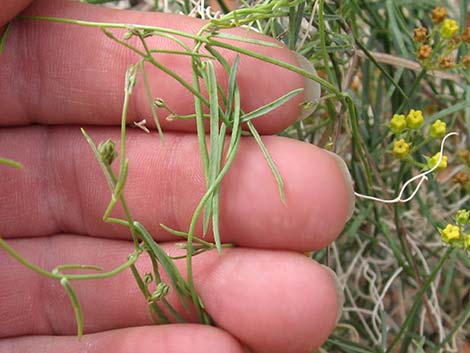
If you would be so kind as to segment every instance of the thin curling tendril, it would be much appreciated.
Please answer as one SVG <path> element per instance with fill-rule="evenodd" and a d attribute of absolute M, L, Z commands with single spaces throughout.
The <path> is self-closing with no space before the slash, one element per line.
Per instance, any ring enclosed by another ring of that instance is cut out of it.
<path fill-rule="evenodd" d="M 362 194 L 355 192 L 355 195 L 360 198 L 389 204 L 401 202 L 404 203 L 408 202 L 413 199 L 419 190 L 424 181 L 428 180 L 427 175 L 435 171 L 439 166 L 444 156 L 443 153 L 446 140 L 451 136 L 458 135 L 458 132 L 451 132 L 444 136 L 441 142 L 439 158 L 436 164 L 430 169 L 411 178 L 404 183 L 402 187 L 398 196 L 393 199 L 384 199 L 372 196 Z M 419 179 L 418 184 L 415 189 L 409 197 L 402 199 L 402 196 L 409 184 L 413 182 Z"/>

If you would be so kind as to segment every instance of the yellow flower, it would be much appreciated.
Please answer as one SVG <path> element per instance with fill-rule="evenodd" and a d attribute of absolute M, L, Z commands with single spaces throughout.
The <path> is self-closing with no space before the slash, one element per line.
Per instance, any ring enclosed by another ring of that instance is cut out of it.
<path fill-rule="evenodd" d="M 393 149 L 392 151 L 395 157 L 400 158 L 402 158 L 408 155 L 410 147 L 411 146 L 407 143 L 406 143 L 404 139 L 402 139 L 394 141 L 393 145 Z"/>
<path fill-rule="evenodd" d="M 464 248 L 468 251 L 470 251 L 470 234 L 466 234 L 464 237 L 463 244 Z"/>
<path fill-rule="evenodd" d="M 458 210 L 456 215 L 455 217 L 455 221 L 460 225 L 464 225 L 468 223 L 470 216 L 470 211 L 464 210 L 465 209 L 462 209 Z"/>
<path fill-rule="evenodd" d="M 428 160 L 427 164 L 429 169 L 431 169 L 435 167 L 435 166 L 438 162 L 440 158 L 440 152 L 438 152 Z M 447 156 L 443 156 L 441 161 L 439 165 L 436 169 L 436 171 L 439 171 L 444 169 L 447 167 L 447 163 L 448 159 Z"/>
<path fill-rule="evenodd" d="M 457 226 L 450 224 L 448 224 L 444 229 L 440 230 L 441 238 L 444 242 L 449 243 L 460 239 L 460 228 Z"/>
<path fill-rule="evenodd" d="M 457 22 L 454 20 L 449 19 L 445 19 L 442 24 L 442 26 L 440 30 L 440 33 L 443 38 L 449 39 L 453 37 L 457 32 L 459 29 Z"/>
<path fill-rule="evenodd" d="M 442 120 L 438 119 L 431 125 L 430 132 L 430 136 L 434 138 L 438 138 L 444 136 L 446 133 L 446 123 L 441 121 Z"/>
<path fill-rule="evenodd" d="M 406 121 L 406 119 L 404 115 L 394 114 L 390 122 L 389 127 L 391 131 L 397 134 L 402 132 L 406 127 L 407 126 Z"/>
<path fill-rule="evenodd" d="M 406 118 L 407 126 L 408 128 L 413 129 L 417 129 L 423 124 L 424 120 L 422 113 L 422 111 L 418 110 L 411 109 L 409 113 Z"/>

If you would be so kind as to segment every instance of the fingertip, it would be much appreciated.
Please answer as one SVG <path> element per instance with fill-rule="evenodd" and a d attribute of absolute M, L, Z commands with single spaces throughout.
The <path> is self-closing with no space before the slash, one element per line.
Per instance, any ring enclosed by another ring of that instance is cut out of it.
<path fill-rule="evenodd" d="M 354 205 L 354 195 L 348 171 L 340 166 L 338 159 L 323 149 L 291 139 L 265 136 L 263 140 L 277 166 L 284 181 L 286 204 L 282 204 L 276 182 L 255 141 L 247 140 L 240 146 L 240 152 L 224 182 L 221 195 L 221 212 L 222 228 L 227 240 L 245 246 L 305 251 L 323 248 L 336 239 L 344 227 Z"/>
<path fill-rule="evenodd" d="M 192 324 L 173 324 L 169 325 L 135 327 L 108 331 L 85 335 L 79 342 L 75 336 L 24 336 L 16 338 L 7 338 L 0 341 L 0 352 L 16 352 L 31 353 L 41 351 L 46 351 L 52 353 L 60 353 L 64 352 L 75 353 L 83 352 L 102 353 L 112 352 L 117 353 L 198 353 L 215 352 L 234 353 L 245 353 L 239 342 L 226 332 L 214 327 Z"/>
<path fill-rule="evenodd" d="M 219 326 L 230 332 L 254 352 L 259 353 L 282 353 L 287 352 L 308 353 L 322 345 L 333 329 L 337 318 L 338 296 L 334 282 L 330 274 L 318 264 L 300 254 L 283 252 L 240 249 L 226 251 L 216 267 L 202 283 L 201 294 L 208 310 Z"/>

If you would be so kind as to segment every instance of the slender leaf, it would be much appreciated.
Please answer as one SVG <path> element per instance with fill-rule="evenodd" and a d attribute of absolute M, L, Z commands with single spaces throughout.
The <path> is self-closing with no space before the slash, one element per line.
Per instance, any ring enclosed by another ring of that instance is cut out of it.
<path fill-rule="evenodd" d="M 286 203 L 284 187 L 284 183 L 282 178 L 278 170 L 267 149 L 261 139 L 259 134 L 254 126 L 251 121 L 248 121 L 247 125 L 249 129 L 259 146 L 269 166 L 278 185 L 279 192 L 281 201 L 284 205 Z"/>
<path fill-rule="evenodd" d="M 293 90 L 271 102 L 241 116 L 241 123 L 245 123 L 261 116 L 265 115 L 281 106 L 298 94 L 303 91 L 303 88 L 299 88 Z"/>

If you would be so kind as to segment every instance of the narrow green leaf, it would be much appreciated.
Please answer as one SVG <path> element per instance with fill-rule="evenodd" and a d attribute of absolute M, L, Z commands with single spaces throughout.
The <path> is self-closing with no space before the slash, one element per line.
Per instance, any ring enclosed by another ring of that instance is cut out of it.
<path fill-rule="evenodd" d="M 396 9 L 394 4 L 392 0 L 386 0 L 385 3 L 388 15 L 388 24 L 389 30 L 392 36 L 392 39 L 395 44 L 395 48 L 397 48 L 401 56 L 405 56 L 407 53 L 406 47 L 403 38 L 403 33 L 398 27 L 396 13 Z"/>
<path fill-rule="evenodd" d="M 242 131 L 241 127 L 240 118 L 240 94 L 238 86 L 234 86 L 234 96 L 233 121 L 233 125 L 231 137 L 229 145 L 227 152 L 227 156 L 231 156 L 240 138 L 239 137 Z"/>
<path fill-rule="evenodd" d="M 187 283 L 182 277 L 179 271 L 172 260 L 160 246 L 156 243 L 152 237 L 143 226 L 143 225 L 136 221 L 134 223 L 135 228 L 142 238 L 144 242 L 148 247 L 152 255 L 156 257 L 173 285 L 173 287 L 181 301 L 184 307 L 188 312 L 189 306 L 187 301 L 187 297 L 189 292 Z"/>
<path fill-rule="evenodd" d="M 281 200 L 284 205 L 286 202 L 285 197 L 284 184 L 283 180 L 278 170 L 267 149 L 261 139 L 259 134 L 254 126 L 251 121 L 248 121 L 247 124 L 252 135 L 255 139 L 259 146 L 269 166 L 278 185 Z"/>
<path fill-rule="evenodd" d="M 301 26 L 302 19 L 304 14 L 305 2 L 301 2 L 297 7 L 289 7 L 289 20 L 288 41 L 288 45 L 291 50 L 295 50 L 298 37 Z"/>
<path fill-rule="evenodd" d="M 173 50 L 159 49 L 150 49 L 149 52 L 151 53 L 155 53 L 170 54 L 188 56 L 200 58 L 204 58 L 213 60 L 216 59 L 212 56 L 206 54 L 190 52 L 186 51 Z"/>
<path fill-rule="evenodd" d="M 463 102 L 457 103 L 439 111 L 436 113 L 428 117 L 426 120 L 427 123 L 432 124 L 435 120 L 440 119 L 447 117 L 452 114 L 454 114 L 462 110 L 464 110 L 469 109 L 466 101 L 461 101 Z"/>
<path fill-rule="evenodd" d="M 236 82 L 236 77 L 238 68 L 239 60 L 239 55 L 237 55 L 234 60 L 229 72 L 228 88 L 227 97 L 226 108 L 225 112 L 226 120 L 233 123 L 233 121 L 230 121 L 230 118 L 232 110 L 232 106 L 235 92 Z"/>
<path fill-rule="evenodd" d="M 261 40 L 252 38 L 244 37 L 224 32 L 220 32 L 213 36 L 213 37 L 226 39 L 233 40 L 246 43 L 254 44 L 262 46 L 278 48 L 282 47 L 280 44 Z"/>
<path fill-rule="evenodd" d="M 60 281 L 60 283 L 64 288 L 65 289 L 73 308 L 75 314 L 77 326 L 77 339 L 80 340 L 83 335 L 83 314 L 80 303 L 79 302 L 74 291 L 66 277 L 63 277 Z"/>
<path fill-rule="evenodd" d="M 261 116 L 265 115 L 270 112 L 274 110 L 287 102 L 291 99 L 298 94 L 303 91 L 303 88 L 299 88 L 293 90 L 271 102 L 241 116 L 241 120 L 243 124 L 254 119 Z"/>
<path fill-rule="evenodd" d="M 328 340 L 328 342 L 342 348 L 346 349 L 347 352 L 364 353 L 377 353 L 375 352 L 363 347 L 359 344 L 355 342 L 347 340 L 342 337 L 332 335 Z"/>
<path fill-rule="evenodd" d="M 186 239 L 188 238 L 188 233 L 186 232 L 178 231 L 171 228 L 161 223 L 160 222 L 160 226 L 165 230 L 171 234 L 176 235 L 174 236 L 182 237 Z M 200 238 L 193 235 L 193 239 L 194 241 L 203 245 L 204 245 L 209 248 L 213 247 L 214 244 L 204 240 Z"/>
<path fill-rule="evenodd" d="M 219 149 L 219 106 L 217 88 L 217 80 L 214 66 L 212 62 L 205 62 L 206 68 L 206 73 L 205 77 L 206 85 L 209 93 L 210 113 L 210 143 L 209 166 L 207 182 L 207 186 L 208 190 L 212 186 L 219 171 L 220 163 L 217 162 L 217 152 Z M 209 223 L 212 212 L 212 208 L 213 204 L 212 200 L 214 196 L 213 194 L 211 198 L 206 204 L 203 219 L 203 236 L 207 233 Z"/>
<path fill-rule="evenodd" d="M 220 182 L 215 189 L 212 199 L 212 210 L 213 214 L 212 218 L 213 230 L 214 241 L 219 255 L 223 254 L 222 253 L 222 246 L 220 236 L 219 221 L 220 207 L 219 203 L 220 199 Z M 220 170 L 222 161 L 223 153 L 223 148 L 225 144 L 226 132 L 226 125 L 222 124 L 219 135 L 219 139 L 216 154 L 213 158 L 217 159 L 215 168 L 218 174 Z"/>
<path fill-rule="evenodd" d="M 205 178 L 207 183 L 207 181 L 209 170 L 209 158 L 207 149 L 205 132 L 204 119 L 204 115 L 202 107 L 202 99 L 198 96 L 194 96 L 195 111 L 196 117 L 196 124 L 197 134 L 202 163 Z M 198 74 L 197 76 L 198 69 L 196 60 L 193 57 L 192 68 L 192 73 L 193 89 L 201 93 Z"/>
<path fill-rule="evenodd" d="M 23 165 L 21 163 L 11 160 L 12 159 L 2 158 L 0 156 L 0 164 L 2 164 L 15 168 L 19 169 L 23 168 Z"/>

